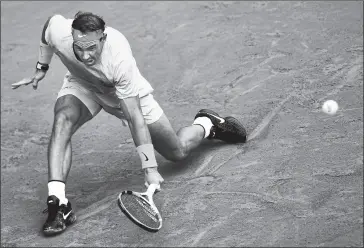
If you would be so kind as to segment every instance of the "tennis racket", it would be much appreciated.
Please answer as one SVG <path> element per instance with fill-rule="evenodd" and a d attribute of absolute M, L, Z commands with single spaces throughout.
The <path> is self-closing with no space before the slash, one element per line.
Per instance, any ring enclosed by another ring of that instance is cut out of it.
<path fill-rule="evenodd" d="M 121 209 L 126 216 L 132 221 L 139 226 L 147 231 L 156 232 L 162 227 L 162 218 L 157 208 L 154 203 L 153 199 L 153 195 L 156 190 L 160 190 L 160 185 L 154 184 L 150 184 L 146 192 L 142 193 L 128 190 L 121 192 L 118 197 L 118 204 Z"/>

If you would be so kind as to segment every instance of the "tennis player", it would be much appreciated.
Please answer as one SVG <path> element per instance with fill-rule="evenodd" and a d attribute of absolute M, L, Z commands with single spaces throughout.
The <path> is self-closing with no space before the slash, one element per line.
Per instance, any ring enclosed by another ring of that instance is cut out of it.
<path fill-rule="evenodd" d="M 132 53 L 129 43 L 122 33 L 111 27 L 105 26 L 104 20 L 97 15 L 87 12 L 78 12 L 73 19 L 67 19 L 60 15 L 54 15 L 47 20 L 42 31 L 39 49 L 39 56 L 34 75 L 11 85 L 13 89 L 26 85 L 32 84 L 33 88 L 37 89 L 39 83 L 45 76 L 54 53 L 58 56 L 68 70 L 64 78 L 64 83 L 58 94 L 54 109 L 54 121 L 48 149 L 48 217 L 43 227 L 43 231 L 45 235 L 59 234 L 77 219 L 72 209 L 71 204 L 66 197 L 65 190 L 65 185 L 71 166 L 71 137 L 80 127 L 98 114 L 101 109 L 117 117 L 128 124 L 136 149 L 141 161 L 141 167 L 144 171 L 146 185 L 153 183 L 159 184 L 163 182 L 163 178 L 158 172 L 154 149 L 167 159 L 173 161 L 178 161 L 186 158 L 190 151 L 198 146 L 204 138 L 220 140 L 231 143 L 246 142 L 246 133 L 244 127 L 233 117 L 223 118 L 213 111 L 204 109 L 199 111 L 196 115 L 192 125 L 183 128 L 176 133 L 160 106 L 153 96 L 153 88 L 140 72 Z"/>

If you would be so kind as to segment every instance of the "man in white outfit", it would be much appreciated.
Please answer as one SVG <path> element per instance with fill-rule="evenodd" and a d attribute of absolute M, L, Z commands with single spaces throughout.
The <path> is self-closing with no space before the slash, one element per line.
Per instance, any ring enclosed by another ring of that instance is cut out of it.
<path fill-rule="evenodd" d="M 141 74 L 137 66 L 127 39 L 118 31 L 110 27 L 106 27 L 103 19 L 95 14 L 87 12 L 78 12 L 73 19 L 67 19 L 60 15 L 54 15 L 48 19 L 44 26 L 42 33 L 35 75 L 30 78 L 26 78 L 17 83 L 12 84 L 13 89 L 30 84 L 37 90 L 38 82 L 45 77 L 54 52 L 59 57 L 68 70 L 65 76 L 63 85 L 57 97 L 54 109 L 54 121 L 48 149 L 48 217 L 43 227 L 44 235 L 51 235 L 63 232 L 67 226 L 75 222 L 76 217 L 65 194 L 65 183 L 71 167 L 71 137 L 82 125 L 93 118 L 102 109 L 128 123 L 145 175 L 145 181 L 146 185 L 153 183 L 158 185 L 164 181 L 157 169 L 157 162 L 155 158 L 154 149 L 167 159 L 174 161 L 182 160 L 188 155 L 190 151 L 198 146 L 204 138 L 213 139 L 219 139 L 229 143 L 246 142 L 246 132 L 243 126 L 233 117 L 222 118 L 216 113 L 210 110 L 204 109 L 198 112 L 192 125 L 181 129 L 176 133 L 159 105 L 152 95 L 153 89 L 149 83 Z"/>

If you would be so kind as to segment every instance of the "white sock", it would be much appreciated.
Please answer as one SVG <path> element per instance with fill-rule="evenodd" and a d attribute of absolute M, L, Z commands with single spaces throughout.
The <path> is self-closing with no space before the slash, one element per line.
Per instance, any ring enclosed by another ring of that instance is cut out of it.
<path fill-rule="evenodd" d="M 68 200 L 65 196 L 65 183 L 60 181 L 51 181 L 49 182 L 48 183 L 48 196 L 55 195 L 60 201 L 59 205 L 63 204 L 67 205 L 68 201 Z"/>
<path fill-rule="evenodd" d="M 194 120 L 193 125 L 200 125 L 204 128 L 205 132 L 204 138 L 207 138 L 210 134 L 211 129 L 213 125 L 211 121 L 208 117 L 199 117 Z"/>

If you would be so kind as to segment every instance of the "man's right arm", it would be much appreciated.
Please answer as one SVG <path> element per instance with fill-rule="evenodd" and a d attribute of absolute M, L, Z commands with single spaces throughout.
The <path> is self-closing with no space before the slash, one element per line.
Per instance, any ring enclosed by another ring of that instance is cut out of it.
<path fill-rule="evenodd" d="M 49 24 L 54 15 L 50 16 L 46 22 L 43 27 L 42 33 L 41 40 L 39 44 L 39 50 L 37 66 L 36 65 L 37 70 L 41 70 L 45 73 L 49 68 L 49 64 L 51 63 L 54 52 L 53 48 L 50 43 L 49 45 L 50 34 L 49 36 L 50 31 L 46 29 L 50 29 Z"/>
<path fill-rule="evenodd" d="M 22 85 L 26 85 L 33 84 L 33 89 L 37 89 L 38 85 L 38 82 L 44 78 L 49 67 L 54 51 L 53 47 L 49 44 L 49 35 L 47 36 L 47 30 L 49 27 L 50 22 L 53 16 L 50 16 L 44 25 L 41 36 L 41 39 L 39 43 L 39 49 L 38 60 L 36 65 L 36 69 L 35 73 L 33 77 L 25 78 L 22 80 L 16 83 L 12 84 L 12 89 L 16 89 Z M 48 32 L 49 33 L 49 29 Z"/>
<path fill-rule="evenodd" d="M 42 32 L 41 40 L 44 44 L 48 45 L 48 42 L 46 40 L 46 36 L 45 38 L 46 32 L 46 31 L 48 27 L 50 21 L 53 16 L 50 16 L 44 25 Z"/>
<path fill-rule="evenodd" d="M 47 42 L 47 38 L 49 39 L 49 36 L 47 37 L 47 30 L 49 26 L 50 20 L 51 20 L 53 16 L 50 16 L 44 25 L 41 36 L 41 38 L 39 50 L 38 61 L 37 68 L 40 67 L 46 68 L 48 69 L 54 52 L 53 48 L 49 45 L 49 40 Z"/>

